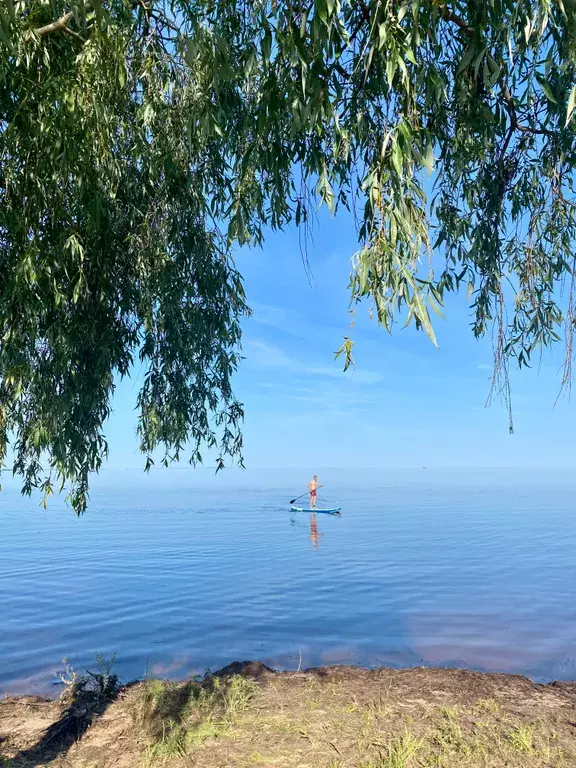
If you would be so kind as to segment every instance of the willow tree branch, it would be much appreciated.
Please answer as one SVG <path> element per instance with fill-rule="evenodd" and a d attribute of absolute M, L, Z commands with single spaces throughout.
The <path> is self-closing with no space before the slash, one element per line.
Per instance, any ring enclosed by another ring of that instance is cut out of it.
<path fill-rule="evenodd" d="M 499 156 L 499 162 L 501 163 L 505 156 L 511 140 L 514 133 L 516 129 L 516 127 L 513 122 L 511 122 L 503 145 L 500 151 Z"/>
<path fill-rule="evenodd" d="M 362 2 L 360 3 L 361 7 L 362 17 L 356 27 L 350 35 L 349 42 L 352 43 L 358 34 L 363 25 L 370 20 L 370 11 L 366 3 Z"/>
<path fill-rule="evenodd" d="M 73 30 L 66 26 L 62 27 L 62 31 L 78 40 L 80 42 L 84 44 L 86 41 L 86 39 L 82 37 L 82 36 Z"/>
<path fill-rule="evenodd" d="M 67 24 L 73 17 L 73 13 L 69 12 L 53 22 L 44 26 L 34 30 L 34 34 L 41 37 L 51 33 L 64 30 L 67 28 Z"/>
<path fill-rule="evenodd" d="M 505 106 L 510 118 L 511 126 L 514 130 L 521 132 L 539 135 L 554 135 L 554 132 L 543 128 L 534 128 L 523 125 L 519 122 L 514 102 L 507 86 L 501 76 L 498 80 L 500 86 L 500 90 L 505 101 Z M 446 21 L 455 25 L 469 37 L 473 36 L 473 29 L 459 16 L 450 10 L 448 6 L 444 5 L 439 7 L 441 17 Z M 507 146 L 512 135 L 505 141 Z"/>
<path fill-rule="evenodd" d="M 148 19 L 152 18 L 156 23 L 167 27 L 178 34 L 181 34 L 181 29 L 174 20 L 170 18 L 164 13 L 160 11 L 155 11 L 152 4 L 148 6 L 144 0 L 133 0 L 132 7 L 141 7 Z"/>
<path fill-rule="evenodd" d="M 439 7 L 440 14 L 445 21 L 455 24 L 457 26 L 464 32 L 469 36 L 472 36 L 473 30 L 461 17 L 453 12 L 447 7 L 447 6 L 443 5 Z"/>
<path fill-rule="evenodd" d="M 544 128 L 535 128 L 521 124 L 519 121 L 513 99 L 506 84 L 499 78 L 500 89 L 506 103 L 506 108 L 510 117 L 511 125 L 514 129 L 521 132 L 539 135 L 546 135 L 550 136 L 555 135 L 554 132 Z"/>
<path fill-rule="evenodd" d="M 46 25 L 29 31 L 26 39 L 29 40 L 33 34 L 34 35 L 41 38 L 55 32 L 64 32 L 75 37 L 83 42 L 87 42 L 79 34 L 72 30 L 67 26 L 74 16 L 74 12 L 69 12 L 54 21 Z M 92 10 L 92 5 L 86 2 L 85 11 Z"/>

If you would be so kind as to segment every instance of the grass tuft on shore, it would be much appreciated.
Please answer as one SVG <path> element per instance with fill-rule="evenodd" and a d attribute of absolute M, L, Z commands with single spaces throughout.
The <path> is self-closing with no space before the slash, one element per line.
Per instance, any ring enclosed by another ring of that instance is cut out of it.
<path fill-rule="evenodd" d="M 361 768 L 409 768 L 412 764 L 413 759 L 422 748 L 424 744 L 423 740 L 415 738 L 412 733 L 406 731 L 404 735 L 394 739 L 386 745 L 386 751 L 375 761 L 370 761 L 362 765 Z"/>
<path fill-rule="evenodd" d="M 229 734 L 238 714 L 247 710 L 255 691 L 255 684 L 239 675 L 224 679 L 209 676 L 201 681 L 190 681 L 183 684 L 155 679 L 146 679 L 134 700 L 132 710 L 132 716 L 137 733 L 144 746 L 144 756 L 150 761 L 185 755 L 208 739 L 225 737 Z"/>

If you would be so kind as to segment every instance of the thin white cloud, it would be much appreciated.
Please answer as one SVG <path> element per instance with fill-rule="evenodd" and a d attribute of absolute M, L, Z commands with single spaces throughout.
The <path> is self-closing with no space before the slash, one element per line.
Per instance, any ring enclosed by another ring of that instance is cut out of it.
<path fill-rule="evenodd" d="M 273 328 L 297 338 L 310 340 L 317 340 L 324 344 L 340 344 L 342 339 L 349 331 L 349 320 L 344 316 L 342 325 L 331 325 L 319 323 L 300 311 L 272 305 L 261 304 L 257 302 L 249 302 L 253 313 L 249 321 Z"/>
<path fill-rule="evenodd" d="M 342 368 L 335 367 L 333 368 L 327 367 L 314 367 L 306 368 L 306 372 L 312 375 L 332 377 L 341 380 L 350 378 L 359 384 L 364 384 L 368 385 L 380 383 L 383 379 L 383 375 L 375 371 L 365 370 L 361 368 L 350 369 L 344 372 Z"/>
<path fill-rule="evenodd" d="M 281 396 L 285 399 L 314 405 L 322 409 L 329 408 L 335 408 L 351 410 L 363 410 L 371 408 L 385 397 L 388 403 L 408 402 L 408 397 L 397 391 L 386 388 L 380 388 L 363 391 L 350 392 L 349 388 L 343 384 L 326 384 L 315 392 L 307 394 L 294 392 L 286 392 Z"/>
<path fill-rule="evenodd" d="M 262 325 L 268 326 L 299 337 L 303 338 L 307 335 L 305 331 L 307 325 L 306 318 L 299 312 L 292 310 L 287 310 L 281 307 L 251 302 L 251 307 L 253 311 L 252 320 Z"/>
<path fill-rule="evenodd" d="M 328 366 L 310 366 L 305 362 L 289 356 L 278 345 L 259 339 L 249 339 L 244 341 L 244 352 L 247 359 L 258 367 L 271 369 L 291 367 L 295 376 L 302 376 L 313 379 L 320 379 L 325 378 L 336 379 L 342 382 L 353 382 L 360 385 L 372 385 L 380 383 L 383 379 L 383 375 L 377 372 L 360 368 L 351 369 L 345 372 L 340 365 Z"/>
<path fill-rule="evenodd" d="M 270 368 L 285 368 L 293 365 L 294 361 L 288 356 L 276 345 L 256 339 L 249 339 L 244 341 L 244 351 L 246 358 L 259 367 Z"/>

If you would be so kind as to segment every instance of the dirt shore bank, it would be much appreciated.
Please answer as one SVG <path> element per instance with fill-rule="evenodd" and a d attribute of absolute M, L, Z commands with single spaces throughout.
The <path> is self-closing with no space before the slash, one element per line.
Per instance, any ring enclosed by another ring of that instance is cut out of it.
<path fill-rule="evenodd" d="M 294 768 L 453 768 L 476 766 L 487 768 L 569 768 L 576 765 L 576 682 L 538 685 L 523 677 L 448 669 L 368 670 L 345 667 L 332 667 L 296 672 L 275 673 L 258 663 L 233 664 L 217 675 L 199 682 L 172 683 L 156 680 L 130 685 L 105 696 L 72 690 L 56 702 L 32 696 L 0 700 L 0 767 L 17 768 L 46 765 L 61 768 L 135 768 L 142 765 L 193 766 L 208 768 L 263 766 Z"/>

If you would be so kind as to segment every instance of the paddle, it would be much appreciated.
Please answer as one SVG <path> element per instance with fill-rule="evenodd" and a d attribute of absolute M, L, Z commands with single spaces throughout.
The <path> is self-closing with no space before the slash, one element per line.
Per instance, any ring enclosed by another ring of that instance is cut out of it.
<path fill-rule="evenodd" d="M 302 494 L 291 500 L 289 501 L 290 505 L 294 504 L 295 501 L 307 495 L 310 491 L 307 491 Z M 321 485 L 318 487 L 322 487 Z"/>

